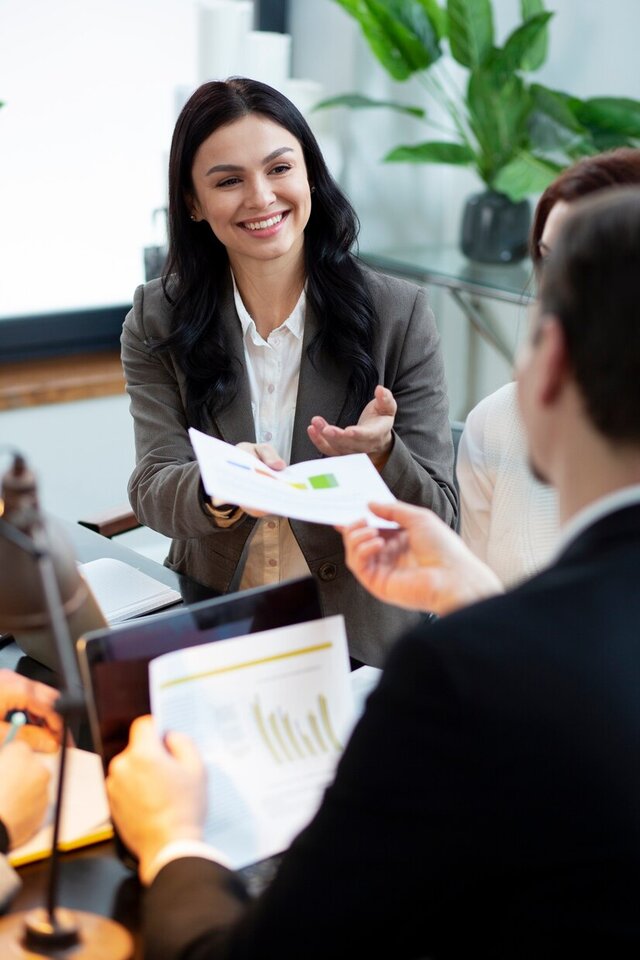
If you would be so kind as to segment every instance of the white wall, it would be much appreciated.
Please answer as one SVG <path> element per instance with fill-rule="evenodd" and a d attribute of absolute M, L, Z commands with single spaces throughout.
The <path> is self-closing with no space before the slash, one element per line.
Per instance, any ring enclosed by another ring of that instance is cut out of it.
<path fill-rule="evenodd" d="M 174 120 L 174 89 L 179 84 L 193 85 L 195 77 L 195 20 L 192 0 L 0 0 L 0 99 L 6 102 L 0 113 L 0 270 L 0 314 L 18 314 L 58 308 L 130 301 L 135 286 L 142 280 L 142 247 L 153 239 L 152 210 L 165 202 L 165 160 Z"/>

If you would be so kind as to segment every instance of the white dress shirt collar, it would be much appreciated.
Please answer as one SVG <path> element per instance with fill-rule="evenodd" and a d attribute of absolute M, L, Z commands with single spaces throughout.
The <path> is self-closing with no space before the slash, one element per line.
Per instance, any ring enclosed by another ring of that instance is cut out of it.
<path fill-rule="evenodd" d="M 588 528 L 604 517 L 628 506 L 640 504 L 640 484 L 635 484 L 617 490 L 594 501 L 573 515 L 562 528 L 557 546 L 556 557 L 560 556 L 574 540 Z"/>

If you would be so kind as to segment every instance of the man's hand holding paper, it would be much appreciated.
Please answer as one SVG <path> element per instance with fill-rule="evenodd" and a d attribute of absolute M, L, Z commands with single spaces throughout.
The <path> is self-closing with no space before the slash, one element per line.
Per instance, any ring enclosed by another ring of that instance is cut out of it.
<path fill-rule="evenodd" d="M 347 566 L 364 587 L 380 600 L 416 610 L 429 611 L 444 615 L 468 604 L 500 592 L 504 589 L 494 572 L 470 551 L 459 536 L 429 510 L 396 501 L 393 505 L 370 504 L 374 514 L 384 519 L 396 522 L 400 529 L 379 531 L 360 521 L 342 530 Z"/>

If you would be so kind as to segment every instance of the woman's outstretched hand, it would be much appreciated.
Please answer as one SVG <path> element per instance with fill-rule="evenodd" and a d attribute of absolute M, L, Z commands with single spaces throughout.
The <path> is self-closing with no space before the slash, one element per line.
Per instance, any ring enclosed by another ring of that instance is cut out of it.
<path fill-rule="evenodd" d="M 319 451 L 326 456 L 337 456 L 356 453 L 367 453 L 378 470 L 383 468 L 387 460 L 393 444 L 392 430 L 397 408 L 392 392 L 379 384 L 375 389 L 374 398 L 366 405 L 356 425 L 342 428 L 330 424 L 321 416 L 313 417 L 307 431 L 311 440 Z"/>

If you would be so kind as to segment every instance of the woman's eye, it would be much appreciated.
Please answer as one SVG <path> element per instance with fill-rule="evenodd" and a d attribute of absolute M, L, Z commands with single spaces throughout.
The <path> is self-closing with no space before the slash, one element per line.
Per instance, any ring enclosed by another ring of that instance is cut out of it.
<path fill-rule="evenodd" d="M 290 164 L 279 164 L 271 170 L 272 173 L 279 174 L 284 173 L 291 169 Z"/>
<path fill-rule="evenodd" d="M 223 187 L 230 186 L 234 185 L 239 182 L 239 178 L 235 177 L 231 177 L 225 179 L 217 184 L 218 187 Z"/>

